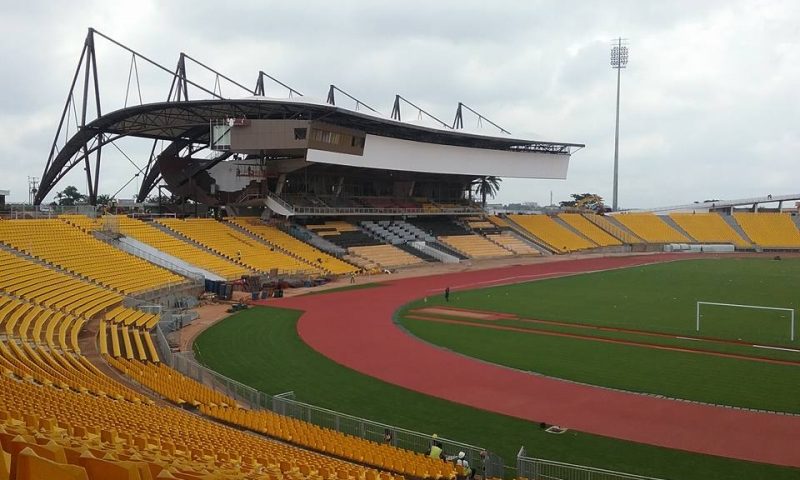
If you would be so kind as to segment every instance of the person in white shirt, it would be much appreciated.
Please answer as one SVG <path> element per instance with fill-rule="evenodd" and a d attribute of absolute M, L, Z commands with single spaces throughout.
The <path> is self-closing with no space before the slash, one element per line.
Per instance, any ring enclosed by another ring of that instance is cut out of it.
<path fill-rule="evenodd" d="M 465 452 L 460 451 L 457 456 L 448 456 L 445 460 L 450 461 L 455 460 L 454 464 L 457 466 L 462 466 L 464 474 L 463 478 L 472 478 L 472 471 L 468 462 L 465 457 Z"/>

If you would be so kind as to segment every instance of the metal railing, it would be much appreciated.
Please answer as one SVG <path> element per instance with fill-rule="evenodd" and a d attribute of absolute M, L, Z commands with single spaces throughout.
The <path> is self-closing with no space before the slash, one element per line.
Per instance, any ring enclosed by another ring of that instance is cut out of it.
<path fill-rule="evenodd" d="M 172 312 L 168 311 L 161 314 L 159 325 L 163 325 L 167 329 L 169 333 L 176 331 L 188 325 L 198 318 L 199 318 L 199 314 L 195 311 L 191 310 L 187 310 L 188 311 Z"/>
<path fill-rule="evenodd" d="M 449 214 L 454 215 L 461 215 L 483 213 L 478 209 L 470 207 L 456 208 L 449 208 L 439 207 L 434 210 L 419 208 L 409 208 L 387 207 L 383 208 L 369 207 L 324 207 L 302 206 L 293 206 L 294 215 L 445 215 Z"/>
<path fill-rule="evenodd" d="M 431 435 L 381 423 L 308 404 L 283 396 L 276 396 L 272 398 L 273 406 L 272 411 L 279 414 L 375 442 L 382 443 L 387 431 L 391 433 L 392 445 L 404 449 L 424 453 L 430 449 L 432 440 Z M 469 464 L 488 477 L 503 477 L 505 473 L 505 466 L 502 458 L 480 447 L 441 437 L 436 438 L 445 453 L 454 456 L 462 450 Z"/>
<path fill-rule="evenodd" d="M 588 220 L 600 228 L 606 231 L 613 236 L 628 244 L 641 243 L 645 243 L 639 240 L 632 234 L 615 225 L 609 220 L 607 218 L 592 214 L 584 215 L 584 217 Z"/>
<path fill-rule="evenodd" d="M 325 252 L 340 258 L 346 254 L 347 254 L 347 250 L 325 239 L 313 232 L 295 224 L 276 223 L 275 226 L 286 233 Z"/>
<path fill-rule="evenodd" d="M 165 258 L 157 256 L 152 253 L 137 247 L 129 243 L 124 243 L 108 237 L 108 241 L 112 242 L 114 246 L 127 253 L 145 260 L 153 264 L 169 270 L 178 274 L 186 278 L 197 286 L 204 286 L 205 277 L 198 273 L 187 270 Z M 102 232 L 106 235 L 109 233 Z"/>
<path fill-rule="evenodd" d="M 431 435 L 373 421 L 298 401 L 293 392 L 274 395 L 267 394 L 216 372 L 200 364 L 193 359 L 191 352 L 173 353 L 161 328 L 157 326 L 155 330 L 156 347 L 163 362 L 186 376 L 234 399 L 241 405 L 249 408 L 266 410 L 350 435 L 383 444 L 387 430 L 391 435 L 391 443 L 396 447 L 423 453 L 428 451 L 433 440 Z M 516 459 L 516 477 L 531 480 L 664 480 L 657 478 L 531 457 L 527 457 L 526 449 L 521 447 Z M 455 455 L 461 451 L 465 452 L 465 459 L 485 478 L 506 476 L 506 467 L 501 457 L 480 447 L 438 436 L 437 440 L 447 455 Z"/>
<path fill-rule="evenodd" d="M 517 457 L 517 472 L 516 477 L 520 479 L 537 480 L 662 480 L 657 478 L 614 471 L 536 458 L 526 456 L 525 448 L 521 447 Z"/>
<path fill-rule="evenodd" d="M 269 191 L 268 196 L 271 198 L 286 209 L 292 211 L 296 208 L 284 199 L 277 195 Z"/>
<path fill-rule="evenodd" d="M 213 371 L 199 364 L 191 358 L 191 352 L 170 353 L 168 364 L 174 369 L 186 376 L 234 399 L 241 405 L 253 409 L 259 409 L 272 410 L 272 396 Z M 156 336 L 159 341 L 167 339 L 163 336 Z"/>
<path fill-rule="evenodd" d="M 10 218 L 53 218 L 63 214 L 81 214 L 93 218 L 97 216 L 97 207 L 89 205 L 59 206 L 47 205 L 42 205 L 38 206 L 29 204 L 15 203 L 7 203 L 0 208 L 0 215 L 7 216 Z"/>
<path fill-rule="evenodd" d="M 418 250 L 435 258 L 443 263 L 459 263 L 460 261 L 457 257 L 441 251 L 428 245 L 423 241 L 412 241 L 407 244 Z"/>
<path fill-rule="evenodd" d="M 267 394 L 216 372 L 200 364 L 193 359 L 191 352 L 173 353 L 161 328 L 157 326 L 155 338 L 161 361 L 188 377 L 232 398 L 245 407 L 268 410 L 278 414 L 294 418 L 350 435 L 381 443 L 383 443 L 387 430 L 391 433 L 393 446 L 426 454 L 433 440 L 431 435 L 381 423 L 312 405 L 295 400 L 293 391 L 278 395 Z M 465 452 L 466 458 L 472 466 L 487 477 L 503 477 L 505 473 L 505 464 L 501 457 L 480 447 L 441 437 L 437 437 L 447 455 L 455 455 L 461 451 Z"/>
<path fill-rule="evenodd" d="M 164 333 L 161 328 L 157 325 L 153 331 L 155 335 L 155 346 L 157 350 L 160 360 L 166 364 L 172 366 L 173 355 L 174 355 L 167 339 Z"/>

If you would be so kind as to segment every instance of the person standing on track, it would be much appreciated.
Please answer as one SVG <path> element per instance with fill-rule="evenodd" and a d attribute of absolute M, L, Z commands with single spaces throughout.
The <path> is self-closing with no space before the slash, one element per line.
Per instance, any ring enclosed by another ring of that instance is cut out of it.
<path fill-rule="evenodd" d="M 449 302 L 450 292 L 450 286 L 446 287 L 444 294 L 444 299 L 445 297 L 446 302 Z"/>

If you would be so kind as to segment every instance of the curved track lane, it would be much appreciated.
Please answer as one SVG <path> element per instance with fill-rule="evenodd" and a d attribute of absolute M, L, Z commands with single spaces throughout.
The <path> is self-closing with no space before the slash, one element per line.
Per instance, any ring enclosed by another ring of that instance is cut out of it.
<path fill-rule="evenodd" d="M 625 267 L 693 257 L 686 255 L 664 254 L 658 255 L 579 259 L 391 281 L 382 287 L 283 299 L 270 305 L 304 310 L 298 324 L 298 333 L 308 345 L 338 363 L 367 375 L 422 393 L 478 408 L 536 422 L 541 421 L 595 434 L 671 448 L 773 464 L 800 467 L 800 417 L 755 412 L 677 401 L 583 385 L 534 375 L 459 355 L 426 343 L 407 334 L 393 323 L 393 313 L 404 304 L 422 297 L 442 294 L 443 288 L 467 289 L 577 273 Z M 447 374 L 435 373 L 432 364 Z"/>

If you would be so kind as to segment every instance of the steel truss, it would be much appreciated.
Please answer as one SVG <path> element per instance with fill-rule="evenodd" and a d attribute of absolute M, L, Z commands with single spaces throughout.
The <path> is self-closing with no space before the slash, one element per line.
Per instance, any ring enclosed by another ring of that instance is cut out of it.
<path fill-rule="evenodd" d="M 522 139 L 460 135 L 455 132 L 463 126 L 463 108 L 477 116 L 479 122 L 487 122 L 505 134 L 509 132 L 471 108 L 459 102 L 454 123 L 449 125 L 400 95 L 395 96 L 391 118 L 398 122 L 384 121 L 375 109 L 334 85 L 330 85 L 325 107 L 313 102 L 286 102 L 265 97 L 267 80 L 287 91 L 289 98 L 304 96 L 300 92 L 263 71 L 259 71 L 254 88 L 249 88 L 185 53 L 180 53 L 174 69 L 166 67 L 94 29 L 89 27 L 79 58 L 34 201 L 36 205 L 41 204 L 58 182 L 76 166 L 83 165 L 86 176 L 89 203 L 97 204 L 101 161 L 104 147 L 112 145 L 138 170 L 125 186 L 137 177 L 142 179 L 136 199 L 141 203 L 162 180 L 160 160 L 177 158 L 194 163 L 180 182 L 186 182 L 199 172 L 212 167 L 230 156 L 224 154 L 204 159 L 197 157 L 197 153 L 208 148 L 209 123 L 212 119 L 236 117 L 296 119 L 328 118 L 350 127 L 381 135 L 394 135 L 402 139 L 492 149 L 551 154 L 570 154 L 573 148 L 583 148 L 582 144 L 534 141 Z M 102 105 L 101 91 L 112 91 L 111 84 L 101 87 L 95 46 L 98 39 L 131 56 L 124 105 Z M 168 76 L 171 83 L 165 101 L 144 100 L 139 78 L 140 68 L 146 66 Z M 142 169 L 116 144 L 117 140 L 130 137 L 151 139 L 153 143 L 146 165 Z M 437 122 L 442 128 L 433 129 L 421 126 L 399 125 L 401 101 Z M 189 65 L 211 74 L 214 79 L 212 86 L 201 84 L 189 77 Z M 355 102 L 355 111 L 335 108 L 336 92 Z M 222 93 L 223 84 L 242 94 L 259 98 L 231 99 Z M 358 113 L 362 107 L 375 115 Z M 138 95 L 130 95 L 134 82 Z"/>
<path fill-rule="evenodd" d="M 86 175 L 89 204 L 97 204 L 101 160 L 103 147 L 129 135 L 92 127 L 92 122 L 102 117 L 100 80 L 98 74 L 95 44 L 97 39 L 102 39 L 131 56 L 124 107 L 128 107 L 129 93 L 132 81 L 136 82 L 139 105 L 143 104 L 139 82 L 139 61 L 171 76 L 171 84 L 166 98 L 167 102 L 184 102 L 190 100 L 190 87 L 197 89 L 203 94 L 217 100 L 224 100 L 222 93 L 222 80 L 251 95 L 265 95 L 265 78 L 288 90 L 290 97 L 294 95 L 303 96 L 300 92 L 259 70 L 255 88 L 250 89 L 185 53 L 181 52 L 174 71 L 94 29 L 89 27 L 80 55 L 39 186 L 34 199 L 34 204 L 41 204 L 59 181 L 77 165 L 83 164 Z M 142 202 L 162 179 L 158 160 L 162 152 L 158 151 L 159 142 L 164 142 L 153 134 L 154 140 L 146 166 L 142 170 L 137 166 L 137 172 L 134 176 L 142 175 L 142 181 L 136 200 Z M 178 155 L 206 131 L 207 125 L 202 128 L 190 119 L 192 111 L 176 113 L 176 118 L 186 115 L 186 123 L 170 126 L 183 129 L 164 151 L 172 155 Z M 187 63 L 191 63 L 214 74 L 215 82 L 213 87 L 204 86 L 190 79 L 187 73 Z M 146 115 L 126 119 L 126 125 L 138 124 L 137 136 L 146 138 L 148 127 L 155 131 L 159 129 Z M 77 140 L 83 143 L 74 154 L 71 147 Z"/>

